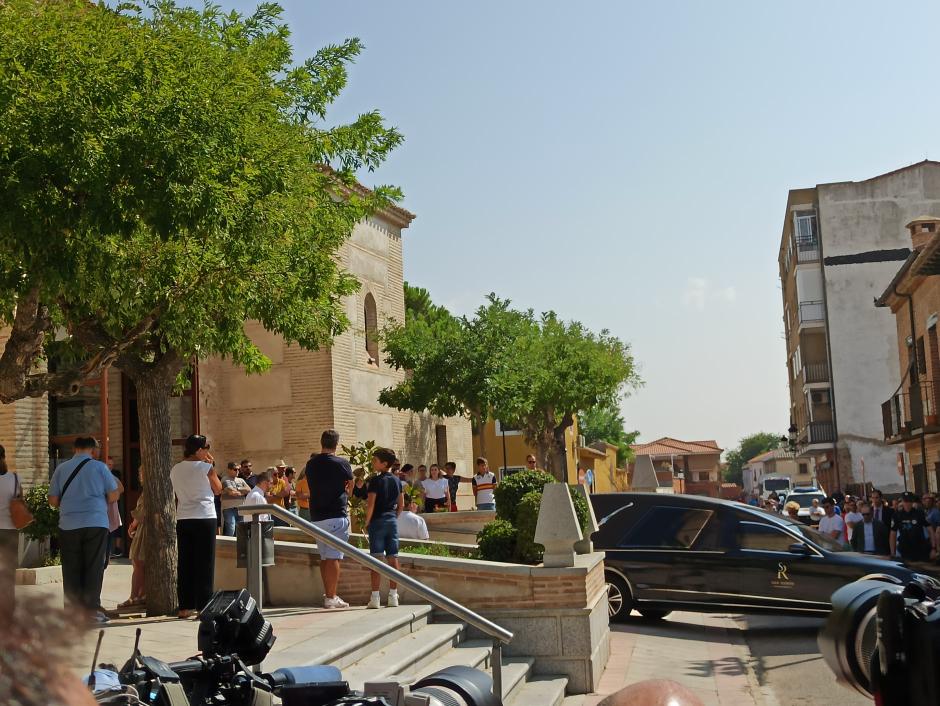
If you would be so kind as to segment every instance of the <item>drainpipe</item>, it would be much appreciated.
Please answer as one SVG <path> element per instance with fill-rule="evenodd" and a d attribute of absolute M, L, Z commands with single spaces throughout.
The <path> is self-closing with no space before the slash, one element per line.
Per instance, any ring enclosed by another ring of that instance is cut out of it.
<path fill-rule="evenodd" d="M 912 364 L 915 371 L 919 371 L 919 365 L 916 340 L 914 308 L 913 295 L 903 293 L 897 290 L 897 283 L 892 284 L 892 290 L 895 295 L 905 298 L 908 302 L 910 328 L 911 342 Z M 922 467 L 926 478 L 927 467 L 926 462 L 927 458 L 924 425 L 922 420 L 920 438 Z M 904 483 L 905 491 L 908 491 L 906 471 L 904 474 Z M 918 390 L 917 394 L 920 394 L 920 383 L 918 378 Z"/>

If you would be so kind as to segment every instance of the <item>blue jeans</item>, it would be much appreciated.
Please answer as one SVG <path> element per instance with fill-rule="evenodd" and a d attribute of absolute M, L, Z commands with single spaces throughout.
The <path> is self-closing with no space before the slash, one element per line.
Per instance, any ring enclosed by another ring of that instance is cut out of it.
<path fill-rule="evenodd" d="M 223 536 L 236 536 L 236 525 L 239 520 L 238 507 L 231 508 L 223 509 Z"/>
<path fill-rule="evenodd" d="M 372 520 L 367 529 L 369 538 L 370 552 L 373 556 L 379 556 L 396 557 L 399 552 L 399 538 L 397 517 L 393 515 L 384 515 Z"/>
<path fill-rule="evenodd" d="M 495 503 L 477 503 L 477 510 L 495 510 Z"/>

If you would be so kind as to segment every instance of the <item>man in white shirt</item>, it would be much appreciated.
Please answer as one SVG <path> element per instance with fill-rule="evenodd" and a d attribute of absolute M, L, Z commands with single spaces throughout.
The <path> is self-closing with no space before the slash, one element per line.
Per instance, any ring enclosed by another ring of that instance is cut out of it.
<path fill-rule="evenodd" d="M 844 540 L 845 523 L 842 517 L 834 513 L 835 502 L 832 497 L 827 497 L 823 502 L 823 508 L 825 515 L 819 520 L 819 532 L 833 539 L 840 540 Z"/>
<path fill-rule="evenodd" d="M 406 495 L 405 511 L 400 514 L 397 520 L 398 524 L 400 538 L 429 540 L 429 533 L 426 522 L 423 517 L 417 514 L 417 505 L 410 497 Z"/>
<path fill-rule="evenodd" d="M 268 503 L 266 496 L 270 489 L 272 482 L 272 474 L 268 469 L 254 476 L 257 478 L 255 486 L 244 499 L 243 506 L 254 505 L 264 505 Z M 258 515 L 259 521 L 264 522 L 270 521 L 270 515 L 266 513 Z M 247 515 L 242 515 L 242 521 L 251 521 L 251 516 Z"/>
<path fill-rule="evenodd" d="M 847 530 L 847 538 L 850 543 L 853 536 L 853 532 L 856 525 L 863 522 L 863 516 L 858 510 L 856 500 L 850 496 L 847 496 L 844 505 L 844 511 L 843 516 Z"/>

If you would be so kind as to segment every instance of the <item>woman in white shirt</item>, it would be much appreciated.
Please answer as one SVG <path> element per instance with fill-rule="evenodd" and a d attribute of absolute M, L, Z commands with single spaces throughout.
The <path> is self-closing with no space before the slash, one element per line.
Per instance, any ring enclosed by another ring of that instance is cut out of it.
<path fill-rule="evenodd" d="M 421 481 L 421 485 L 425 493 L 424 513 L 428 513 L 435 512 L 437 507 L 442 507 L 449 510 L 450 506 L 449 480 L 442 475 L 438 464 L 431 464 L 429 471 L 429 477 Z"/>
<path fill-rule="evenodd" d="M 14 597 L 15 571 L 17 562 L 18 532 L 13 524 L 10 512 L 10 502 L 17 495 L 21 494 L 22 490 L 15 473 L 9 470 L 5 458 L 5 448 L 0 445 L 0 615 L 12 609 Z"/>
<path fill-rule="evenodd" d="M 222 486 L 214 467 L 214 460 L 210 453 L 208 440 L 203 435 L 191 435 L 186 440 L 184 447 L 185 458 L 171 469 L 170 478 L 177 500 L 177 518 L 176 529 L 178 546 L 177 589 L 179 618 L 186 619 L 204 607 L 213 593 L 215 546 L 217 523 L 214 497 L 221 493 Z"/>

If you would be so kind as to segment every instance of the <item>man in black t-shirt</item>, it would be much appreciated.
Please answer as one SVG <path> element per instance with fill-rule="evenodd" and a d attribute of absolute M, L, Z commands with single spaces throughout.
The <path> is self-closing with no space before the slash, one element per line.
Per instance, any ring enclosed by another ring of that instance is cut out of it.
<path fill-rule="evenodd" d="M 372 456 L 373 470 L 379 473 L 368 480 L 367 487 L 367 507 L 365 520 L 369 538 L 370 552 L 374 557 L 384 557 L 389 565 L 396 569 L 400 568 L 398 557 L 399 548 L 398 517 L 403 510 L 404 502 L 401 481 L 389 471 L 395 460 L 395 453 L 389 449 L 377 449 Z M 377 609 L 381 607 L 379 574 L 371 571 L 371 578 L 372 593 L 367 608 Z M 388 607 L 398 607 L 397 583 L 390 580 L 390 590 L 388 596 Z"/>
<path fill-rule="evenodd" d="M 307 462 L 305 473 L 309 485 L 311 519 L 314 524 L 341 540 L 349 542 L 348 497 L 353 485 L 353 473 L 348 461 L 335 455 L 339 440 L 339 433 L 331 429 L 323 432 L 321 436 L 321 453 L 312 456 Z M 350 605 L 336 595 L 340 572 L 340 562 L 344 557 L 342 552 L 331 548 L 320 542 L 318 546 L 321 572 L 324 588 L 324 608 L 344 608 Z"/>
<path fill-rule="evenodd" d="M 916 497 L 912 492 L 904 492 L 901 497 L 901 506 L 893 515 L 891 519 L 889 542 L 892 557 L 899 552 L 902 559 L 909 561 L 928 561 L 930 553 L 930 543 L 926 533 L 927 523 L 925 514 L 921 509 L 912 507 Z"/>
<path fill-rule="evenodd" d="M 450 509 L 451 512 L 458 512 L 457 501 L 457 497 L 460 483 L 472 483 L 472 479 L 460 476 L 456 474 L 456 463 L 449 461 L 444 465 L 445 475 L 449 484 L 450 500 L 451 504 Z"/>

